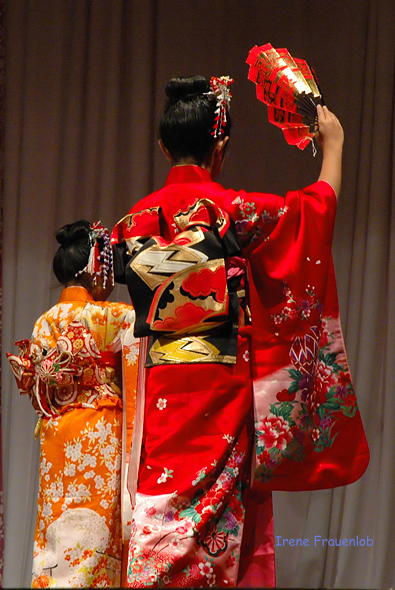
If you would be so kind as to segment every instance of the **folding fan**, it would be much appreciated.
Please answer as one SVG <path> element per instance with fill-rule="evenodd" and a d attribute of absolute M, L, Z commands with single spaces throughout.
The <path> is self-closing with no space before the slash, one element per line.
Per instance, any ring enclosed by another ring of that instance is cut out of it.
<path fill-rule="evenodd" d="M 317 104 L 324 104 L 322 95 L 315 74 L 306 61 L 292 57 L 286 48 L 274 49 L 270 43 L 260 47 L 256 46 L 251 49 L 246 61 L 250 66 L 248 78 L 256 84 L 256 90 L 257 98 L 267 105 L 269 122 L 281 128 L 288 143 L 303 149 L 312 141 L 317 128 Z"/>

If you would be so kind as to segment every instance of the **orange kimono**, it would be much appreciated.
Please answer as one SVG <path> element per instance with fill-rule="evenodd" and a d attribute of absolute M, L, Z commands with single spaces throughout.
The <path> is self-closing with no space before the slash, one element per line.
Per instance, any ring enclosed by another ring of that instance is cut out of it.
<path fill-rule="evenodd" d="M 129 413 L 129 423 L 133 421 L 138 350 L 137 340 L 133 336 L 134 311 L 131 306 L 122 303 L 95 302 L 83 287 L 69 287 L 64 290 L 58 303 L 38 319 L 34 327 L 32 339 L 19 342 L 21 355 L 8 355 L 21 393 L 27 392 L 39 417 L 39 427 L 41 447 L 37 518 L 34 549 L 32 587 L 120 587 L 122 549 L 121 498 L 122 444 L 123 417 L 122 412 L 122 378 L 128 386 L 128 400 L 124 397 Z"/>

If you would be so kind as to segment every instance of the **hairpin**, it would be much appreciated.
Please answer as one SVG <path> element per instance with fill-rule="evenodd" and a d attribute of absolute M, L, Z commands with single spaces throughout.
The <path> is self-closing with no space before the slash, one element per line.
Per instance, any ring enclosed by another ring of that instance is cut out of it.
<path fill-rule="evenodd" d="M 91 229 L 89 234 L 90 248 L 90 252 L 87 265 L 81 270 L 77 272 L 75 276 L 86 272 L 92 276 L 95 284 L 97 283 L 97 279 L 101 274 L 103 277 L 103 287 L 105 287 L 111 275 L 113 285 L 113 275 L 112 271 L 113 267 L 113 255 L 110 236 L 108 229 L 101 225 L 99 221 L 91 225 Z M 103 244 L 101 251 L 100 250 L 98 240 L 102 238 Z"/>
<path fill-rule="evenodd" d="M 224 76 L 220 77 L 212 77 L 210 81 L 211 92 L 215 94 L 217 103 L 216 106 L 214 124 L 211 134 L 216 138 L 224 132 L 224 128 L 227 120 L 227 109 L 229 109 L 230 103 L 232 96 L 230 89 L 230 84 L 234 82 L 234 80 L 228 76 Z"/>

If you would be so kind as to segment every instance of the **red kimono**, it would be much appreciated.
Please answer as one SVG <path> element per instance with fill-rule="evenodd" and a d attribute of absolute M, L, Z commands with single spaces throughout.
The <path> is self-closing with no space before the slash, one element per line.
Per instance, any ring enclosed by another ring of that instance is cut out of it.
<path fill-rule="evenodd" d="M 143 338 L 135 431 L 129 480 L 134 506 L 127 581 L 131 587 L 273 586 L 275 582 L 271 491 L 328 488 L 353 482 L 364 472 L 368 461 L 368 450 L 345 355 L 340 326 L 331 248 L 337 198 L 329 184 L 320 181 L 301 191 L 289 192 L 285 198 L 268 194 L 229 190 L 212 181 L 208 171 L 196 166 L 173 167 L 163 188 L 140 201 L 113 229 L 118 280 L 127 282 L 136 312 L 135 335 Z"/>

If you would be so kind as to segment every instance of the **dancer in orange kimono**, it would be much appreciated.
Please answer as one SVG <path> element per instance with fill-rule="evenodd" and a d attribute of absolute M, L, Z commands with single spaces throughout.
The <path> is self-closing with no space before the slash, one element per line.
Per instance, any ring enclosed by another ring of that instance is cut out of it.
<path fill-rule="evenodd" d="M 37 521 L 35 537 L 32 587 L 119 587 L 122 554 L 121 504 L 122 394 L 122 375 L 128 386 L 129 410 L 133 415 L 138 346 L 131 329 L 134 321 L 134 310 L 129 304 L 105 302 L 113 287 L 112 251 L 108 231 L 100 225 L 80 221 L 63 227 L 56 235 L 60 245 L 53 262 L 54 273 L 64 287 L 58 303 L 38 319 L 34 327 L 32 339 L 19 342 L 20 355 L 8 355 L 21 393 L 28 394 L 39 417 L 37 428 L 41 444 Z"/>
<path fill-rule="evenodd" d="M 327 488 L 352 482 L 362 474 L 368 462 L 368 451 L 345 354 L 340 325 L 331 254 L 332 235 L 341 175 L 343 130 L 337 118 L 325 107 L 318 107 L 318 139 L 324 151 L 319 179 L 309 187 L 280 196 L 225 189 L 215 181 L 222 168 L 231 128 L 229 78 L 173 78 L 165 88 L 168 99 L 159 127 L 160 147 L 172 165 L 164 187 L 138 202 L 113 230 L 116 280 L 127 283 L 136 312 L 135 335 L 142 338 L 135 430 L 129 476 L 129 487 L 134 505 L 127 580 L 130 587 L 272 587 L 275 583 L 271 491 Z"/>

